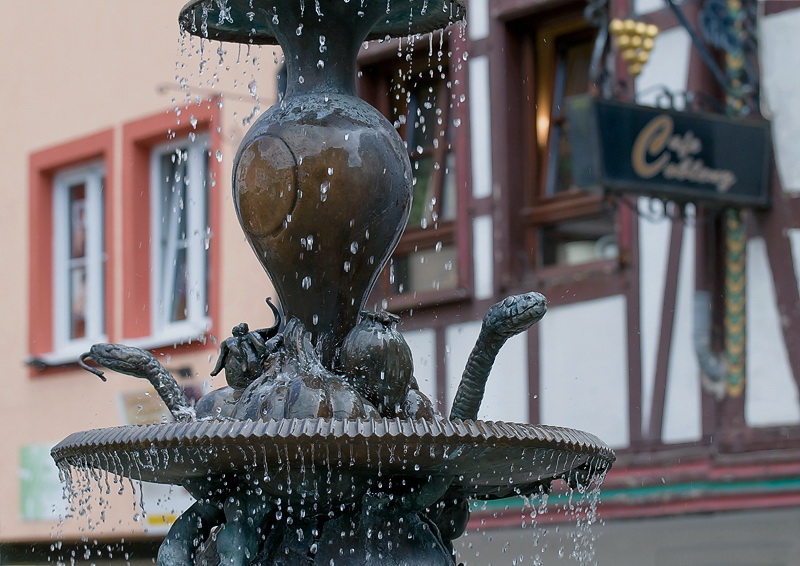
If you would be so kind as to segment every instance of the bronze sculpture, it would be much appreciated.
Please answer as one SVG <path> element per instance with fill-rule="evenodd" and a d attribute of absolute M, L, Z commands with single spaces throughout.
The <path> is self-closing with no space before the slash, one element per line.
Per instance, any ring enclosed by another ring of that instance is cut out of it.
<path fill-rule="evenodd" d="M 197 500 L 174 524 L 158 553 L 160 566 L 208 563 L 231 565 L 456 565 L 451 541 L 463 533 L 469 515 L 468 498 L 496 498 L 541 492 L 556 478 L 583 483 L 610 467 L 614 454 L 597 439 L 582 432 L 543 426 L 481 423 L 476 417 L 492 363 L 504 340 L 526 330 L 546 313 L 546 299 L 536 292 L 510 297 L 489 309 L 447 420 L 417 387 L 411 355 L 392 314 L 363 312 L 364 302 L 399 238 L 410 211 L 412 178 L 407 151 L 389 122 L 354 94 L 355 57 L 363 40 L 430 31 L 464 18 L 461 0 L 313 0 L 192 0 L 181 10 L 181 28 L 202 37 L 248 43 L 281 43 L 285 53 L 289 84 L 285 99 L 259 118 L 244 139 L 234 161 L 233 192 L 237 214 L 248 241 L 274 284 L 282 310 L 273 327 L 253 331 L 243 322 L 222 345 L 214 373 L 225 371 L 228 386 L 213 392 L 192 407 L 168 372 L 147 352 L 122 345 L 98 344 L 81 359 L 151 381 L 178 423 L 102 430 L 72 435 L 52 450 L 59 466 L 90 466 L 140 479 L 184 485 Z M 508 470 L 509 459 L 520 464 Z"/>

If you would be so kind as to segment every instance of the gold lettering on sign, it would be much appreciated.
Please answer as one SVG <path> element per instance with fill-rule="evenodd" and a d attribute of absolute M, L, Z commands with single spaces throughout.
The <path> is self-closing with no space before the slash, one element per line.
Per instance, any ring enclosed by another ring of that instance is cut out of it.
<path fill-rule="evenodd" d="M 641 130 L 634 143 L 632 153 L 632 165 L 636 174 L 642 178 L 651 178 L 661 172 L 669 159 L 669 155 L 663 152 L 673 131 L 673 120 L 667 115 L 661 115 L 653 119 Z M 652 163 L 647 161 L 647 155 L 659 155 Z"/>
<path fill-rule="evenodd" d="M 737 181 L 735 174 L 729 170 L 711 168 L 705 165 L 704 160 L 694 157 L 703 150 L 702 141 L 690 130 L 683 134 L 674 134 L 674 120 L 667 114 L 656 116 L 639 132 L 632 147 L 631 162 L 634 171 L 640 178 L 649 179 L 661 173 L 664 178 L 694 183 L 715 185 L 717 192 L 726 193 Z"/>

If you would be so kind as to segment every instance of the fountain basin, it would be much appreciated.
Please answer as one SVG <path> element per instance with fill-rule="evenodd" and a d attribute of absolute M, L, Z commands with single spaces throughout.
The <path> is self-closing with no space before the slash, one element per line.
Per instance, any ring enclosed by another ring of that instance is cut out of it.
<path fill-rule="evenodd" d="M 470 498 L 493 499 L 539 492 L 543 483 L 585 470 L 592 476 L 602 474 L 615 460 L 612 450 L 596 437 L 585 432 L 552 426 L 478 421 L 375 419 L 291 419 L 276 421 L 207 420 L 188 423 L 125 426 L 74 433 L 53 448 L 52 454 L 59 467 L 93 468 L 144 481 L 172 484 L 228 474 L 249 474 L 270 496 L 304 499 L 312 492 L 324 494 L 331 488 L 345 492 L 332 494 L 338 503 L 354 500 L 382 477 L 427 478 L 433 476 L 452 476 L 451 492 Z"/>

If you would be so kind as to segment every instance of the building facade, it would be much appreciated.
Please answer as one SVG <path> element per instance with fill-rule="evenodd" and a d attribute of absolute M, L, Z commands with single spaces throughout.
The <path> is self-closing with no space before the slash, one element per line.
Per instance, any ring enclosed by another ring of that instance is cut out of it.
<path fill-rule="evenodd" d="M 800 527 L 800 290 L 799 156 L 800 107 L 797 103 L 800 4 L 790 1 L 733 2 L 689 1 L 675 7 L 662 0 L 583 2 L 555 0 L 469 0 L 467 24 L 444 33 L 365 46 L 360 54 L 359 93 L 394 122 L 408 146 L 415 176 L 415 199 L 408 227 L 369 304 L 400 314 L 421 388 L 447 412 L 486 309 L 505 296 L 537 289 L 549 298 L 548 314 L 536 327 L 506 343 L 492 371 L 480 418 L 565 426 L 593 432 L 617 450 L 618 462 L 606 478 L 597 514 L 604 524 L 586 530 L 594 511 L 557 487 L 548 502 L 503 501 L 477 505 L 458 549 L 467 564 L 528 564 L 596 560 L 598 564 L 789 566 L 800 553 L 795 535 Z M 102 525 L 80 515 L 63 523 L 56 516 L 66 513 L 48 453 L 51 446 L 72 431 L 161 419 L 163 412 L 145 383 L 113 374 L 105 385 L 76 367 L 77 356 L 95 341 L 124 342 L 152 349 L 188 390 L 198 396 L 223 382 L 209 379 L 219 343 L 239 321 L 265 326 L 272 320 L 263 300 L 272 290 L 242 237 L 229 194 L 231 160 L 251 118 L 277 100 L 278 51 L 180 39 L 175 22 L 180 5 L 104 6 L 88 1 L 79 6 L 27 8 L 38 30 L 12 28 L 4 40 L 20 54 L 0 64 L 19 84 L 6 92 L 1 111 L 9 134 L 0 138 L 5 159 L 3 223 L 20 236 L 2 251 L 7 263 L 3 343 L 9 368 L 2 410 L 4 464 L 0 469 L 0 564 L 43 562 L 56 539 L 59 559 L 83 559 L 86 540 L 110 546 L 113 556 L 88 556 L 92 562 L 149 560 L 173 513 L 187 503 L 183 493 L 144 486 L 146 517 L 134 517 L 130 488 L 108 506 Z M 633 191 L 611 195 L 577 186 L 567 100 L 584 93 L 600 99 L 675 109 L 699 120 L 728 114 L 769 126 L 772 149 L 767 178 L 769 207 L 723 207 L 707 201 L 676 204 Z M 631 46 L 607 31 L 613 19 L 638 21 L 627 36 Z M 741 20 L 745 41 L 723 43 L 710 31 L 734 29 Z"/>

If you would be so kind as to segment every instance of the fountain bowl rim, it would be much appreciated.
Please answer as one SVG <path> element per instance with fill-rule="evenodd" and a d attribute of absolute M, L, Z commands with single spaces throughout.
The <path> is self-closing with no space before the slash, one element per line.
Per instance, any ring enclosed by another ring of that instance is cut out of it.
<path fill-rule="evenodd" d="M 465 0 L 392 0 L 391 7 L 369 34 L 367 40 L 379 40 L 423 34 L 444 28 L 463 19 L 466 13 Z M 227 42 L 257 45 L 277 45 L 278 41 L 268 26 L 237 23 L 244 14 L 239 12 L 232 23 L 224 22 L 216 8 L 217 3 L 210 0 L 189 0 L 180 11 L 179 24 L 182 31 L 202 38 Z M 415 4 L 423 4 L 426 8 L 410 19 L 408 15 Z M 207 6 L 205 12 L 206 26 L 196 25 L 197 18 L 203 18 L 203 3 Z M 273 0 L 271 4 L 294 0 Z M 228 0 L 232 4 L 236 4 L 238 0 Z M 377 0 L 383 4 L 385 0 Z"/>
<path fill-rule="evenodd" d="M 243 466 L 248 472 L 274 470 L 293 459 L 305 466 L 327 453 L 327 463 L 338 452 L 337 466 L 353 477 L 453 475 L 456 489 L 466 496 L 479 499 L 492 499 L 536 492 L 542 484 L 555 479 L 565 479 L 576 470 L 582 470 L 592 476 L 598 476 L 608 470 L 616 459 L 613 451 L 596 436 L 582 431 L 554 426 L 485 421 L 434 419 L 339 419 L 309 418 L 262 421 L 223 419 L 212 419 L 181 423 L 121 426 L 73 433 L 52 449 L 51 453 L 58 466 L 94 467 L 130 477 L 160 483 L 182 484 L 187 478 L 241 473 Z M 166 459 L 178 468 L 174 470 L 140 465 L 139 458 L 155 461 Z M 197 457 L 202 461 L 194 470 L 178 464 L 181 458 L 198 465 Z"/>

